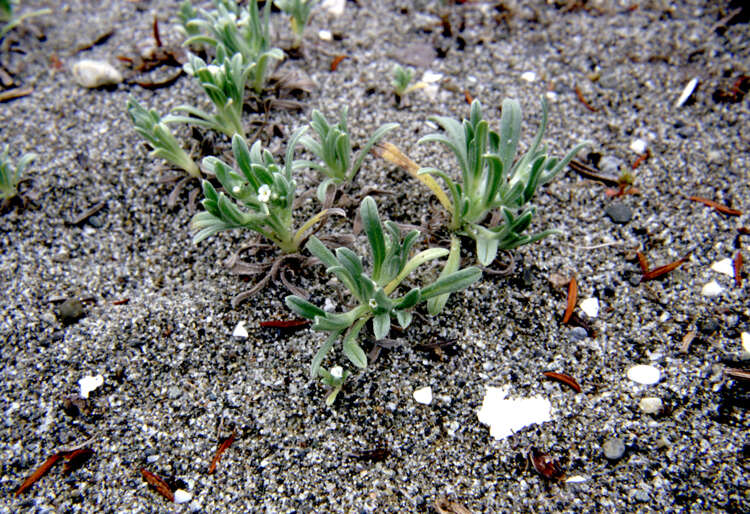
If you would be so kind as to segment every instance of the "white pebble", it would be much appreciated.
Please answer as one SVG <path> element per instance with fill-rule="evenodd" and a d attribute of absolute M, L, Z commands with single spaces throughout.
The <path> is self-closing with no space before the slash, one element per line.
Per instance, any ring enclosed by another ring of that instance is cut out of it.
<path fill-rule="evenodd" d="M 182 489 L 178 489 L 174 491 L 174 502 L 178 504 L 186 503 L 192 500 L 193 495 L 189 492 Z"/>
<path fill-rule="evenodd" d="M 742 332 L 741 335 L 742 346 L 745 352 L 750 353 L 750 333 L 746 332 Z"/>
<path fill-rule="evenodd" d="M 646 397 L 641 399 L 639 403 L 639 407 L 644 413 L 649 414 L 657 414 L 663 410 L 663 403 L 661 399 L 657 397 Z"/>
<path fill-rule="evenodd" d="M 570 477 L 565 480 L 566 483 L 581 483 L 586 481 L 587 479 L 584 477 L 579 475 L 575 475 Z"/>
<path fill-rule="evenodd" d="M 248 333 L 245 327 L 245 321 L 240 321 L 235 328 L 232 335 L 235 337 L 242 338 L 247 338 L 249 334 Z"/>
<path fill-rule="evenodd" d="M 695 89 L 698 83 L 698 79 L 697 77 L 690 80 L 683 90 L 680 96 L 675 104 L 675 108 L 681 107 L 688 99 L 691 95 Z"/>
<path fill-rule="evenodd" d="M 712 270 L 729 276 L 734 278 L 734 268 L 732 259 L 728 258 L 712 263 L 711 268 Z"/>
<path fill-rule="evenodd" d="M 328 12 L 337 17 L 342 15 L 344 11 L 346 3 L 346 0 L 324 0 L 320 7 L 327 10 Z"/>
<path fill-rule="evenodd" d="M 551 421 L 551 404 L 548 400 L 541 397 L 537 397 L 514 399 L 506 399 L 510 386 L 500 387 L 486 386 L 486 392 L 481 409 L 478 413 L 478 420 L 482 423 L 490 426 L 490 435 L 496 439 L 503 439 L 530 425 Z"/>
<path fill-rule="evenodd" d="M 557 100 L 558 98 L 558 96 L 556 92 L 552 91 L 549 91 L 545 93 L 545 95 L 550 102 L 553 102 Z"/>
<path fill-rule="evenodd" d="M 701 294 L 708 297 L 714 297 L 719 295 L 724 289 L 719 283 L 714 280 L 704 285 L 701 291 Z"/>
<path fill-rule="evenodd" d="M 443 78 L 443 74 L 433 72 L 427 69 L 423 75 L 421 81 L 429 84 L 434 83 L 439 81 Z"/>
<path fill-rule="evenodd" d="M 413 394 L 414 399 L 419 403 L 423 404 L 428 405 L 432 402 L 433 396 L 432 392 L 431 387 L 428 386 L 415 390 Z"/>
<path fill-rule="evenodd" d="M 633 141 L 632 141 L 630 145 L 630 149 L 634 152 L 638 154 L 643 154 L 645 151 L 647 147 L 647 143 L 645 140 L 641 139 L 637 139 Z"/>
<path fill-rule="evenodd" d="M 87 376 L 83 378 L 78 381 L 80 388 L 80 394 L 82 398 L 88 398 L 90 393 L 96 389 L 103 385 L 103 376 L 99 374 L 95 376 Z"/>
<path fill-rule="evenodd" d="M 537 77 L 535 72 L 531 71 L 529 71 L 521 74 L 521 79 L 530 83 L 535 81 Z"/>
<path fill-rule="evenodd" d="M 595 318 L 598 316 L 599 308 L 599 303 L 597 298 L 592 297 L 581 301 L 580 306 L 581 310 L 590 318 Z"/>
<path fill-rule="evenodd" d="M 645 385 L 652 385 L 658 383 L 660 379 L 660 371 L 655 367 L 648 365 L 635 365 L 628 370 L 627 377 L 634 382 Z"/>
<path fill-rule="evenodd" d="M 331 41 L 333 38 L 332 32 L 329 30 L 320 30 L 318 33 L 319 40 L 320 39 L 324 41 Z"/>
<path fill-rule="evenodd" d="M 90 60 L 83 60 L 76 63 L 72 69 L 73 76 L 76 82 L 83 87 L 88 88 L 96 88 L 102 86 L 118 84 L 123 81 L 123 77 L 119 71 L 107 62 Z"/>

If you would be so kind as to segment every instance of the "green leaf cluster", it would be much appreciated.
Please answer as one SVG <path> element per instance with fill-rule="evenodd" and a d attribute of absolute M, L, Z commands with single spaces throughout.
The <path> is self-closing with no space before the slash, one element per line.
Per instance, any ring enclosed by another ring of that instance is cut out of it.
<path fill-rule="evenodd" d="M 9 148 L 6 147 L 5 151 L 0 156 L 0 198 L 4 201 L 9 200 L 17 195 L 18 191 L 17 187 L 25 170 L 28 166 L 37 156 L 35 153 L 26 153 L 20 158 L 14 167 L 9 157 Z"/>
<path fill-rule="evenodd" d="M 396 63 L 392 71 L 392 78 L 391 83 L 397 96 L 402 97 L 408 92 L 413 76 L 413 69 L 403 67 Z"/>
<path fill-rule="evenodd" d="M 449 117 L 437 116 L 429 118 L 442 127 L 443 133 L 426 135 L 419 142 L 438 142 L 450 149 L 458 160 L 461 177 L 457 182 L 446 172 L 435 168 L 421 168 L 419 174 L 435 175 L 443 180 L 452 200 L 449 209 L 451 230 L 470 237 L 476 241 L 477 260 L 483 265 L 489 265 L 495 258 L 499 249 L 510 249 L 542 239 L 554 231 L 548 230 L 530 235 L 523 234 L 530 224 L 535 211 L 533 206 L 528 205 L 537 187 L 553 179 L 587 143 L 578 144 L 561 159 L 548 156 L 546 145 L 541 144 L 547 121 L 548 108 L 546 99 L 542 96 L 542 119 L 538 132 L 526 153 L 516 160 L 521 129 L 521 111 L 519 102 L 512 99 L 504 99 L 499 133 L 489 129 L 488 122 L 483 119 L 481 103 L 477 100 L 472 103 L 470 117 L 460 122 Z M 482 224 L 493 211 L 499 211 L 499 223 L 486 226 Z"/>
<path fill-rule="evenodd" d="M 318 0 L 274 0 L 274 5 L 285 13 L 290 16 L 290 20 L 291 26 L 296 38 L 296 45 L 300 44 L 306 26 L 312 9 L 318 4 Z"/>

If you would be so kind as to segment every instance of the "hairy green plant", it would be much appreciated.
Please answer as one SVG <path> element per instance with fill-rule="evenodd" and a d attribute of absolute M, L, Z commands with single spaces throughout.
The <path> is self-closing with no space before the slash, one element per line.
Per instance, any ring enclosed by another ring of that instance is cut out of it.
<path fill-rule="evenodd" d="M 28 13 L 17 15 L 15 9 L 19 4 L 18 0 L 0 0 L 0 40 L 10 31 L 27 19 L 52 13 L 52 9 L 42 9 Z"/>
<path fill-rule="evenodd" d="M 169 115 L 162 119 L 156 110 L 148 110 L 140 105 L 133 97 L 129 97 L 127 104 L 127 110 L 136 130 L 151 146 L 152 150 L 149 155 L 153 158 L 155 157 L 162 158 L 185 171 L 194 178 L 200 178 L 201 174 L 199 167 L 180 145 L 166 124 L 170 119 Z"/>
<path fill-rule="evenodd" d="M 207 179 L 203 181 L 204 200 L 202 204 L 206 210 L 195 215 L 190 223 L 194 234 L 193 241 L 196 243 L 220 231 L 239 228 L 255 231 L 278 246 L 284 254 L 296 253 L 303 242 L 309 230 L 327 215 L 330 210 L 323 210 L 306 221 L 298 231 L 293 230 L 293 206 L 296 188 L 292 175 L 294 149 L 299 138 L 306 131 L 304 127 L 293 134 L 288 144 L 284 166 L 278 165 L 270 152 L 257 141 L 249 149 L 243 137 L 235 135 L 232 140 L 233 153 L 238 171 L 216 157 L 206 157 L 203 161 L 204 168 L 215 176 L 225 191 L 219 193 Z"/>
<path fill-rule="evenodd" d="M 392 78 L 391 82 L 394 92 L 399 100 L 403 99 L 407 94 L 415 90 L 425 87 L 425 82 L 418 82 L 414 84 L 411 84 L 414 71 L 410 68 L 403 68 L 397 63 L 392 70 Z"/>
<path fill-rule="evenodd" d="M 519 101 L 507 99 L 502 103 L 500 134 L 489 129 L 487 121 L 483 119 L 481 103 L 476 100 L 472 103 L 470 117 L 460 122 L 449 117 L 437 116 L 429 118 L 443 128 L 444 132 L 425 136 L 419 142 L 438 142 L 450 149 L 458 160 L 461 177 L 457 183 L 448 173 L 435 168 L 423 168 L 418 171 L 418 176 L 433 175 L 443 180 L 450 194 L 450 201 L 443 192 L 441 201 L 451 215 L 450 230 L 470 237 L 476 241 L 477 261 L 486 266 L 493 262 L 499 249 L 510 249 L 539 240 L 555 231 L 547 230 L 530 235 L 522 235 L 530 224 L 535 211 L 533 206 L 528 205 L 537 187 L 553 179 L 588 142 L 578 144 L 561 159 L 547 156 L 546 144 L 540 146 L 547 122 L 548 108 L 546 99 L 542 96 L 542 120 L 535 138 L 527 152 L 516 160 L 516 156 L 521 129 L 521 111 Z M 489 221 L 489 227 L 483 224 L 492 212 L 497 213 Z M 430 187 L 434 190 L 434 180 Z"/>
<path fill-rule="evenodd" d="M 387 221 L 384 227 L 380 220 L 375 201 L 369 196 L 363 200 L 360 210 L 363 227 L 368 239 L 372 264 L 370 274 L 365 271 L 362 258 L 346 247 L 339 248 L 333 253 L 313 235 L 305 247 L 326 266 L 327 272 L 333 274 L 348 290 L 357 306 L 342 313 L 329 313 L 296 295 L 287 296 L 285 302 L 292 311 L 305 318 L 313 320 L 313 330 L 328 332 L 329 336 L 312 361 L 310 373 L 312 377 L 318 376 L 322 362 L 337 340 L 343 335 L 342 351 L 352 364 L 363 369 L 367 367 L 367 357 L 357 341 L 362 328 L 372 319 L 372 330 L 377 341 L 388 336 L 393 318 L 404 329 L 412 322 L 412 311 L 419 303 L 466 288 L 480 278 L 481 272 L 478 268 L 472 267 L 449 273 L 422 287 L 413 287 L 404 293 L 396 295 L 399 285 L 421 265 L 447 255 L 450 251 L 440 248 L 430 248 L 410 257 L 411 250 L 419 236 L 419 232 L 413 229 L 402 239 L 400 230 L 395 223 Z"/>
<path fill-rule="evenodd" d="M 18 193 L 18 184 L 22 181 L 21 177 L 28 166 L 38 155 L 34 153 L 27 153 L 22 156 L 14 167 L 9 157 L 9 148 L 6 147 L 5 151 L 0 156 L 0 198 L 5 202 L 15 197 Z"/>
<path fill-rule="evenodd" d="M 212 114 L 188 105 L 178 106 L 174 111 L 183 112 L 188 116 L 173 115 L 168 119 L 172 122 L 183 122 L 208 128 L 226 134 L 231 138 L 235 135 L 244 135 L 242 120 L 245 87 L 251 67 L 244 65 L 241 54 L 235 54 L 230 58 L 220 43 L 217 47 L 215 63 L 209 65 L 199 57 L 190 53 L 189 62 L 185 66 L 185 70 L 197 79 L 216 108 L 216 113 Z"/>
<path fill-rule="evenodd" d="M 325 405 L 330 406 L 334 403 L 337 396 L 342 389 L 344 383 L 350 374 L 349 370 L 345 370 L 340 366 L 334 366 L 328 371 L 321 367 L 318 369 L 318 373 L 323 383 L 331 388 L 331 391 L 326 398 Z"/>
<path fill-rule="evenodd" d="M 323 173 L 327 178 L 320 183 L 317 190 L 317 196 L 320 201 L 324 201 L 328 187 L 333 184 L 339 184 L 351 182 L 359 170 L 364 159 L 372 147 L 390 131 L 398 127 L 398 123 L 387 123 L 382 125 L 373 133 L 352 164 L 352 150 L 347 122 L 348 108 L 344 107 L 341 111 L 339 122 L 331 125 L 318 110 L 313 110 L 312 119 L 309 125 L 317 135 L 318 139 L 305 135 L 300 140 L 300 144 L 323 162 L 318 162 L 303 160 L 296 161 L 295 167 L 307 166 Z"/>
<path fill-rule="evenodd" d="M 268 77 L 268 67 L 272 61 L 281 61 L 285 54 L 278 48 L 271 48 L 269 21 L 271 2 L 266 1 L 261 19 L 257 0 L 250 0 L 246 8 L 240 8 L 236 1 L 228 0 L 214 0 L 215 10 L 193 9 L 187 1 L 181 6 L 180 15 L 184 32 L 190 36 L 183 44 L 187 45 L 204 44 L 215 47 L 224 46 L 227 56 L 241 55 L 248 77 L 248 82 L 252 87 L 256 94 L 261 94 L 265 87 Z M 185 21 L 188 16 L 196 16 Z"/>
<path fill-rule="evenodd" d="M 290 21 L 293 33 L 295 34 L 295 47 L 300 46 L 305 28 L 307 24 L 312 9 L 318 4 L 318 0 L 274 0 L 274 4 L 285 13 L 290 16 Z"/>

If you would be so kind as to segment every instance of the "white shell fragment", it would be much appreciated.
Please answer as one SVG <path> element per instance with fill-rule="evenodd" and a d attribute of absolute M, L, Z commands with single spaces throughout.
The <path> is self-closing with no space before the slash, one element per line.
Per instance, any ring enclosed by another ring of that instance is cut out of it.
<path fill-rule="evenodd" d="M 599 303 L 597 298 L 592 297 L 581 301 L 580 306 L 581 310 L 590 318 L 595 318 L 598 316 L 599 308 Z"/>
<path fill-rule="evenodd" d="M 192 500 L 193 494 L 185 490 L 181 489 L 174 490 L 174 502 L 178 504 L 186 503 Z"/>
<path fill-rule="evenodd" d="M 104 384 L 103 375 L 99 374 L 95 376 L 87 376 L 83 378 L 78 381 L 80 388 L 80 396 L 83 398 L 88 398 L 90 393 Z"/>
<path fill-rule="evenodd" d="M 674 107 L 679 108 L 687 101 L 694 91 L 698 83 L 699 79 L 697 77 L 690 80 L 683 90 L 679 98 L 675 103 Z"/>
<path fill-rule="evenodd" d="M 704 285 L 701 291 L 701 294 L 708 297 L 714 297 L 720 295 L 724 289 L 719 283 L 713 280 L 708 283 Z"/>
<path fill-rule="evenodd" d="M 648 365 L 636 365 L 628 369 L 627 376 L 630 380 L 643 385 L 652 385 L 658 383 L 660 379 L 660 371 L 655 367 Z"/>
<path fill-rule="evenodd" d="M 639 407 L 644 413 L 649 414 L 656 414 L 660 413 L 663 409 L 663 403 L 661 399 L 657 397 L 646 397 L 641 399 L 639 403 Z"/>
<path fill-rule="evenodd" d="M 541 397 L 514 399 L 506 399 L 510 386 L 500 387 L 487 386 L 482 406 L 477 415 L 480 422 L 490 426 L 490 435 L 496 439 L 503 439 L 530 425 L 551 421 L 551 404 L 548 400 Z"/>
<path fill-rule="evenodd" d="M 245 327 L 245 321 L 240 321 L 235 328 L 232 335 L 235 337 L 242 338 L 247 338 L 249 334 L 248 333 Z"/>
<path fill-rule="evenodd" d="M 433 398 L 431 387 L 427 386 L 428 387 L 423 387 L 414 391 L 413 396 L 415 400 L 419 403 L 423 404 L 428 405 L 432 402 Z"/>
<path fill-rule="evenodd" d="M 521 79 L 525 81 L 530 83 L 535 81 L 537 77 L 535 72 L 531 71 L 529 71 L 521 74 Z"/>
<path fill-rule="evenodd" d="M 74 79 L 80 86 L 87 88 L 95 88 L 103 86 L 118 84 L 123 81 L 123 77 L 119 71 L 107 62 L 91 60 L 83 60 L 78 62 L 73 66 L 72 71 Z"/>
<path fill-rule="evenodd" d="M 575 475 L 570 477 L 565 480 L 566 483 L 581 483 L 586 481 L 587 479 L 584 477 L 579 475 Z"/>
<path fill-rule="evenodd" d="M 634 152 L 638 154 L 643 154 L 647 147 L 647 142 L 642 139 L 634 139 L 630 145 L 630 149 Z"/>
<path fill-rule="evenodd" d="M 750 333 L 746 332 L 742 332 L 741 335 L 741 339 L 743 350 L 748 353 L 750 353 Z"/>
<path fill-rule="evenodd" d="M 337 17 L 342 15 L 344 11 L 346 3 L 346 0 L 324 0 L 320 7 L 326 10 L 333 15 Z"/>
<path fill-rule="evenodd" d="M 734 277 L 734 272 L 733 261 L 729 258 L 725 258 L 712 264 L 711 267 L 712 270 L 725 275 L 732 277 Z"/>
<path fill-rule="evenodd" d="M 329 30 L 324 30 L 326 29 L 318 31 L 318 38 L 324 41 L 332 41 L 333 37 L 332 32 Z"/>

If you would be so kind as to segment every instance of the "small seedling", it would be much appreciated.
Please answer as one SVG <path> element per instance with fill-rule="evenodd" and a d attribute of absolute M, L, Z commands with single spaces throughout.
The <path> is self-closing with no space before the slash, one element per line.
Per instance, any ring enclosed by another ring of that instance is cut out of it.
<path fill-rule="evenodd" d="M 23 173 L 27 167 L 37 156 L 35 153 L 27 153 L 22 156 L 15 167 L 12 164 L 9 157 L 9 148 L 6 147 L 5 151 L 0 156 L 0 198 L 4 205 L 10 200 L 18 195 L 18 184 L 21 182 Z"/>
<path fill-rule="evenodd" d="M 148 110 L 141 106 L 134 98 L 130 97 L 127 103 L 127 110 L 137 132 L 151 145 L 152 149 L 149 155 L 153 158 L 163 158 L 173 165 L 186 171 L 191 177 L 200 178 L 201 174 L 200 169 L 194 161 L 180 145 L 164 121 L 169 121 L 169 117 L 162 119 L 156 110 Z"/>
<path fill-rule="evenodd" d="M 269 21 L 271 2 L 266 1 L 261 19 L 257 0 L 250 0 L 244 10 L 234 0 L 214 0 L 216 10 L 210 11 L 202 9 L 195 10 L 187 2 L 181 6 L 181 20 L 184 32 L 190 36 L 185 42 L 185 46 L 204 44 L 215 47 L 223 46 L 228 57 L 240 54 L 248 75 L 248 82 L 258 96 L 264 90 L 268 77 L 268 67 L 272 60 L 281 61 L 285 55 L 279 48 L 271 48 Z M 189 16 L 195 16 L 185 21 Z"/>
<path fill-rule="evenodd" d="M 10 31 L 21 24 L 24 21 L 30 18 L 49 14 L 53 13 L 51 9 L 42 9 L 28 13 L 17 15 L 14 11 L 19 4 L 18 0 L 0 0 L 0 40 Z"/>
<path fill-rule="evenodd" d="M 449 230 L 470 237 L 476 241 L 477 260 L 486 267 L 493 262 L 499 249 L 510 249 L 539 240 L 555 231 L 547 230 L 531 235 L 523 235 L 535 212 L 535 208 L 528 205 L 537 187 L 553 179 L 588 142 L 578 144 L 560 160 L 547 155 L 546 145 L 540 146 L 547 121 L 548 108 L 546 99 L 542 97 L 542 120 L 534 141 L 526 153 L 516 161 L 516 155 L 521 129 L 521 112 L 519 101 L 507 99 L 503 102 L 500 133 L 489 130 L 487 121 L 483 119 L 481 103 L 476 100 L 472 103 L 470 119 L 459 122 L 451 118 L 439 116 L 429 118 L 444 128 L 444 133 L 427 135 L 418 142 L 438 142 L 449 148 L 458 159 L 461 178 L 457 183 L 445 172 L 435 168 L 423 168 L 418 171 L 418 176 L 433 175 L 443 180 L 450 194 L 450 200 L 444 195 L 438 195 L 451 217 Z M 434 189 L 434 179 L 429 185 Z"/>
<path fill-rule="evenodd" d="M 290 21 L 293 32 L 295 36 L 295 40 L 294 47 L 297 48 L 301 45 L 304 32 L 306 26 L 312 9 L 318 4 L 318 0 L 274 0 L 274 5 L 285 13 L 290 16 Z"/>
<path fill-rule="evenodd" d="M 482 272 L 477 268 L 473 267 L 446 274 L 424 287 L 413 287 L 403 294 L 395 294 L 402 282 L 423 264 L 448 255 L 448 249 L 432 248 L 423 251 L 410 258 L 409 254 L 419 235 L 418 231 L 412 230 L 402 239 L 400 229 L 391 221 L 381 224 L 375 201 L 367 196 L 362 203 L 360 211 L 363 227 L 369 242 L 372 266 L 369 274 L 365 272 L 362 258 L 347 248 L 338 248 L 334 254 L 313 235 L 305 247 L 326 266 L 328 272 L 333 274 L 349 291 L 356 306 L 344 313 L 327 312 L 296 295 L 287 296 L 285 302 L 292 311 L 305 318 L 313 320 L 313 329 L 330 333 L 329 337 L 317 353 L 311 364 L 311 377 L 319 376 L 321 363 L 338 339 L 343 335 L 343 352 L 351 363 L 363 370 L 367 365 L 367 357 L 358 342 L 359 334 L 367 322 L 372 320 L 372 330 L 376 341 L 388 336 L 393 318 L 404 329 L 412 322 L 412 311 L 419 303 L 466 288 L 480 278 Z"/>
<path fill-rule="evenodd" d="M 409 68 L 404 68 L 397 64 L 393 67 L 391 83 L 393 87 L 393 90 L 399 102 L 400 103 L 407 94 L 415 90 L 423 88 L 427 85 L 423 82 L 418 82 L 414 84 L 411 84 L 413 77 L 413 69 Z"/>
<path fill-rule="evenodd" d="M 387 123 L 380 126 L 372 135 L 366 143 L 352 164 L 352 151 L 347 122 L 348 108 L 344 107 L 341 111 L 339 122 L 331 125 L 317 109 L 313 111 L 310 126 L 317 135 L 318 140 L 306 135 L 299 139 L 301 145 L 323 162 L 304 160 L 297 160 L 294 168 L 306 166 L 319 171 L 328 177 L 319 184 L 317 191 L 317 197 L 323 204 L 329 186 L 351 182 L 359 170 L 364 159 L 372 147 L 390 131 L 398 127 L 398 123 Z"/>
<path fill-rule="evenodd" d="M 334 403 L 337 396 L 340 392 L 346 379 L 350 374 L 349 370 L 345 370 L 340 366 L 334 366 L 328 371 L 321 367 L 318 369 L 318 373 L 323 383 L 332 389 L 326 398 L 325 405 L 330 406 Z"/>

